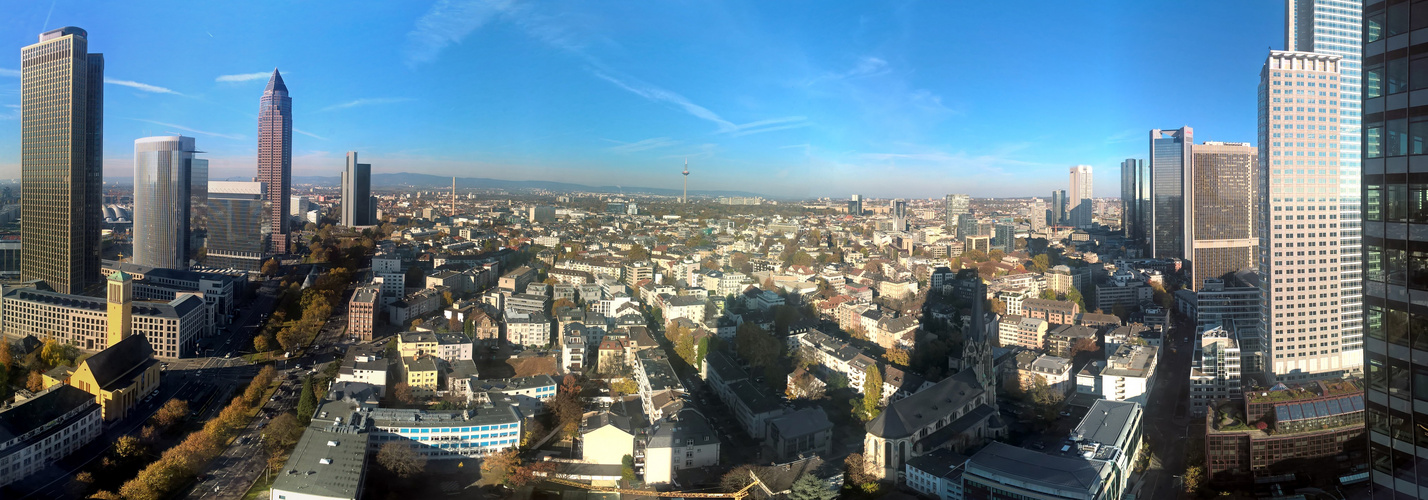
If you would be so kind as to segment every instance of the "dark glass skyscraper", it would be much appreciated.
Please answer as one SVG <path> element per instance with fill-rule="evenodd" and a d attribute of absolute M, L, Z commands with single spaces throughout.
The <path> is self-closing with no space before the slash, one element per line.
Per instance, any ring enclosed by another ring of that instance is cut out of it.
<path fill-rule="evenodd" d="M 1148 197 L 1148 176 L 1144 159 L 1125 159 L 1121 165 L 1121 184 L 1122 224 L 1126 238 L 1143 245 L 1148 239 L 1145 233 L 1145 206 L 1141 201 Z"/>
<path fill-rule="evenodd" d="M 135 140 L 134 177 L 133 263 L 145 266 L 172 269 L 186 269 L 189 256 L 188 250 L 193 162 L 196 151 L 194 138 L 181 136 L 159 136 Z"/>
<path fill-rule="evenodd" d="M 100 232 L 102 220 L 102 158 L 104 57 L 87 52 L 87 32 L 77 27 L 65 27 L 42 33 L 38 43 L 22 48 L 21 109 L 21 220 L 21 275 L 24 280 L 42 279 L 57 292 L 78 293 L 100 285 Z"/>
<path fill-rule="evenodd" d="M 371 164 L 358 163 L 358 154 L 354 150 L 347 153 L 347 163 L 341 177 L 342 214 L 341 219 L 342 224 L 349 227 L 366 226 L 372 224 L 372 216 L 370 181 Z"/>
<path fill-rule="evenodd" d="M 270 208 L 265 201 L 265 190 L 262 183 L 213 181 L 209 183 L 207 212 L 209 216 L 206 263 L 208 267 L 255 271 L 260 269 L 267 246 L 270 229 Z"/>
<path fill-rule="evenodd" d="M 1147 223 L 1150 240 L 1148 246 L 1154 259 L 1185 258 L 1185 249 L 1187 226 L 1185 218 L 1185 174 L 1192 167 L 1191 147 L 1193 143 L 1193 131 L 1189 126 L 1173 130 L 1152 130 L 1150 134 L 1150 216 Z"/>
<path fill-rule="evenodd" d="M 272 231 L 271 250 L 281 254 L 288 251 L 289 217 L 292 150 L 292 123 L 291 100 L 281 75 L 275 68 L 260 101 L 258 145 L 258 180 L 266 185 L 266 197 L 269 203 L 269 223 Z"/>

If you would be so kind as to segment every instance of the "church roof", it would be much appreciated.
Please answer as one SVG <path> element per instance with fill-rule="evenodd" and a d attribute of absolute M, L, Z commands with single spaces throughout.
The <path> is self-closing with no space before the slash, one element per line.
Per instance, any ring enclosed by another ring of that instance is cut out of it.
<path fill-rule="evenodd" d="M 985 392 L 976 379 L 976 370 L 966 369 L 910 396 L 890 403 L 879 416 L 867 424 L 866 429 L 869 434 L 892 439 L 912 436 L 916 431 L 961 409 L 970 401 L 980 396 Z"/>
<path fill-rule="evenodd" d="M 131 380 L 157 361 L 153 357 L 154 351 L 144 335 L 131 335 L 116 344 L 98 352 L 85 360 L 83 364 L 89 366 L 97 385 L 103 390 L 111 391 L 128 385 Z"/>

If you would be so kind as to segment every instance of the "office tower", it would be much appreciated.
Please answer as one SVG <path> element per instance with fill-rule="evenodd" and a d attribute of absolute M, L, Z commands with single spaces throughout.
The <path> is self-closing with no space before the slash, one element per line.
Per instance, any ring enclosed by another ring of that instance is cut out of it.
<path fill-rule="evenodd" d="M 970 196 L 965 194 L 947 194 L 945 200 L 945 221 L 948 231 L 954 232 L 953 236 L 961 236 L 954 233 L 958 227 L 960 218 L 970 213 Z"/>
<path fill-rule="evenodd" d="M 134 188 L 133 263 L 158 268 L 187 269 L 191 194 L 191 175 L 193 158 L 196 152 L 194 138 L 181 136 L 157 136 L 135 140 Z"/>
<path fill-rule="evenodd" d="M 1428 419 L 1422 409 L 1427 387 L 1428 364 L 1419 352 L 1428 349 L 1428 316 L 1422 306 L 1422 295 L 1428 288 L 1428 237 L 1420 230 L 1428 220 L 1428 180 L 1418 167 L 1428 156 L 1428 124 L 1411 95 L 1428 86 L 1428 76 L 1420 70 L 1425 61 L 1410 42 L 1410 29 L 1423 29 L 1428 18 L 1428 3 L 1369 1 L 1363 5 L 1363 80 L 1362 165 L 1363 303 L 1365 307 L 1363 371 L 1368 379 L 1366 417 L 1369 436 L 1369 460 L 1374 498 L 1421 498 L 1428 481 L 1423 474 L 1415 474 L 1415 467 L 1425 467 L 1421 459 L 1414 459 L 1415 445 L 1422 446 Z M 1346 358 L 1353 342 L 1345 339 Z"/>
<path fill-rule="evenodd" d="M 1173 130 L 1152 130 L 1150 134 L 1150 204 L 1147 225 L 1150 238 L 1148 245 L 1151 257 L 1159 259 L 1186 258 L 1185 247 L 1187 229 L 1185 222 L 1185 199 L 1186 173 L 1194 168 L 1190 150 L 1193 143 L 1193 131 L 1189 126 Z"/>
<path fill-rule="evenodd" d="M 991 246 L 1002 249 L 1006 253 L 1012 253 L 1016 248 L 1015 226 L 1011 224 L 1007 224 L 999 223 L 994 226 L 994 237 Z"/>
<path fill-rule="evenodd" d="M 1259 199 L 1258 154 L 1254 146 L 1248 143 L 1208 142 L 1192 146 L 1192 170 L 1186 172 L 1186 244 L 1185 257 L 1191 261 L 1191 289 L 1198 289 L 1206 278 L 1222 278 L 1241 270 L 1257 268 L 1259 242 L 1255 224 Z"/>
<path fill-rule="evenodd" d="M 1092 167 L 1087 165 L 1070 166 L 1070 189 L 1068 202 L 1072 216 L 1072 225 L 1076 227 L 1090 227 L 1092 219 L 1092 207 L 1089 201 L 1093 198 L 1092 189 Z"/>
<path fill-rule="evenodd" d="M 39 42 L 22 48 L 21 105 L 21 237 L 21 275 L 24 280 L 44 280 L 53 290 L 65 293 L 78 293 L 100 286 L 100 234 L 102 214 L 103 55 L 87 53 L 87 32 L 77 27 L 66 27 L 45 32 L 39 36 Z"/>
<path fill-rule="evenodd" d="M 900 199 L 890 201 L 890 213 L 893 219 L 894 231 L 905 231 L 907 228 L 907 201 Z"/>
<path fill-rule="evenodd" d="M 1262 288 L 1264 294 L 1262 327 L 1270 380 L 1291 381 L 1340 376 L 1346 367 L 1341 358 L 1339 244 L 1339 181 L 1337 121 L 1339 100 L 1330 94 L 1338 83 L 1339 56 L 1300 52 L 1271 51 L 1263 68 L 1259 90 L 1259 156 L 1260 236 Z"/>
<path fill-rule="evenodd" d="M 265 196 L 270 204 L 271 250 L 276 253 L 288 252 L 289 215 L 289 195 L 291 179 L 292 129 L 291 100 L 280 73 L 275 69 L 260 101 L 258 156 L 258 180 L 265 184 L 266 191 Z"/>
<path fill-rule="evenodd" d="M 1148 203 L 1142 203 L 1143 199 L 1148 199 L 1149 188 L 1148 183 L 1148 172 L 1145 161 L 1141 159 L 1125 159 L 1121 165 L 1121 194 L 1123 231 L 1126 238 L 1139 244 L 1144 245 L 1148 240 L 1145 234 Z"/>
<path fill-rule="evenodd" d="M 208 160 L 194 158 L 191 163 L 192 167 L 190 171 L 190 200 L 189 245 L 191 254 L 201 246 L 201 237 L 207 226 L 206 217 L 208 174 Z"/>
<path fill-rule="evenodd" d="M 1067 192 L 1064 190 L 1057 190 L 1052 192 L 1051 203 L 1051 208 L 1048 209 L 1048 225 L 1057 226 L 1062 225 L 1067 220 Z"/>
<path fill-rule="evenodd" d="M 260 270 L 268 245 L 268 237 L 271 231 L 271 211 L 265 196 L 265 186 L 259 182 L 241 182 L 211 181 L 208 188 L 209 227 L 207 241 L 207 267 L 255 271 Z"/>
<path fill-rule="evenodd" d="M 1327 89 L 1340 103 L 1337 123 L 1340 201 L 1339 226 L 1340 249 L 1339 256 L 1341 279 L 1339 298 L 1342 311 L 1341 338 L 1345 362 L 1355 371 L 1361 370 L 1363 342 L 1363 311 L 1362 232 L 1360 228 L 1361 198 L 1361 118 L 1364 108 L 1361 101 L 1361 60 L 1362 21 L 1363 0 L 1286 0 L 1286 50 L 1335 55 L 1341 57 L 1339 87 Z M 1387 19 L 1396 23 L 1407 23 L 1407 17 L 1393 17 L 1398 13 L 1381 11 L 1388 14 Z M 1395 6 L 1387 11 L 1406 10 L 1408 6 Z M 1412 29 L 1424 27 L 1416 23 Z"/>
<path fill-rule="evenodd" d="M 852 194 L 849 203 L 849 213 L 852 215 L 860 215 L 863 213 L 862 198 L 860 194 Z"/>
<path fill-rule="evenodd" d="M 341 181 L 342 210 L 341 221 L 343 225 L 351 227 L 372 225 L 370 209 L 371 196 L 370 191 L 370 164 L 358 163 L 358 153 L 353 151 L 347 153 L 346 167 L 342 174 Z"/>

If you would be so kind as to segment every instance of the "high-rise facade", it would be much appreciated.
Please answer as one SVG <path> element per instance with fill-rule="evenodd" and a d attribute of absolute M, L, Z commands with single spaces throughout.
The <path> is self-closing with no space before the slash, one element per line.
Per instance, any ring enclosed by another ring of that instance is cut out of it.
<path fill-rule="evenodd" d="M 271 229 L 271 250 L 277 253 L 285 253 L 289 250 L 287 238 L 290 231 L 289 196 L 291 181 L 292 135 L 292 121 L 291 100 L 286 86 L 279 72 L 275 69 L 260 100 L 258 146 L 258 180 L 265 184 L 267 201 L 270 205 L 269 222 Z"/>
<path fill-rule="evenodd" d="M 1147 240 L 1144 235 L 1145 223 L 1142 204 L 1143 192 L 1148 196 L 1148 174 L 1144 159 L 1126 159 L 1121 164 L 1121 188 L 1122 224 L 1125 237 L 1129 240 L 1143 244 Z"/>
<path fill-rule="evenodd" d="M 890 214 L 892 217 L 895 231 L 905 231 L 907 228 L 907 201 L 900 199 L 890 201 Z"/>
<path fill-rule="evenodd" d="M 1059 226 L 1066 222 L 1067 218 L 1067 192 L 1064 190 L 1056 190 L 1052 192 L 1051 201 L 1051 206 L 1047 212 L 1048 225 Z"/>
<path fill-rule="evenodd" d="M 21 56 L 21 238 L 21 277 L 25 280 L 43 279 L 53 290 L 65 293 L 80 293 L 100 286 L 100 232 L 102 219 L 103 54 L 88 54 L 87 32 L 77 27 L 65 27 L 41 33 L 38 43 L 24 47 Z"/>
<path fill-rule="evenodd" d="M 1265 355 L 1269 380 L 1294 381 L 1340 376 L 1352 363 L 1345 363 L 1341 335 L 1339 202 L 1338 139 L 1339 99 L 1339 56 L 1304 52 L 1271 51 L 1261 72 L 1258 101 L 1260 228 L 1262 312 L 1261 328 L 1267 341 Z"/>
<path fill-rule="evenodd" d="M 133 263 L 157 268 L 186 269 L 189 256 L 188 250 L 191 203 L 192 170 L 196 151 L 194 138 L 181 136 L 157 136 L 135 140 L 134 186 Z"/>
<path fill-rule="evenodd" d="M 965 194 L 947 194 L 945 200 L 945 223 L 948 230 L 954 233 L 954 236 L 962 236 L 955 233 L 959 225 L 959 220 L 970 213 L 970 196 Z"/>
<path fill-rule="evenodd" d="M 1193 129 L 1188 126 L 1172 130 L 1150 130 L 1150 158 L 1148 164 L 1150 175 L 1150 197 L 1149 218 L 1147 222 L 1148 242 L 1151 257 L 1160 259 L 1185 258 L 1186 233 L 1185 200 L 1186 172 L 1193 169 L 1191 150 L 1193 143 Z"/>
<path fill-rule="evenodd" d="M 271 231 L 270 208 L 265 198 L 265 186 L 258 182 L 243 182 L 211 181 L 208 187 L 208 201 L 209 225 L 207 241 L 207 266 L 215 268 L 229 268 L 254 272 L 261 268 L 264 256 L 268 249 L 268 237 Z"/>
<path fill-rule="evenodd" d="M 849 213 L 856 216 L 863 214 L 862 196 L 858 194 L 854 194 L 850 196 L 849 206 Z"/>
<path fill-rule="evenodd" d="M 190 173 L 190 212 L 189 235 L 190 258 L 194 258 L 193 252 L 202 246 L 201 238 L 205 233 L 207 225 L 206 211 L 208 178 L 208 160 L 194 158 L 191 163 L 192 167 Z"/>
<path fill-rule="evenodd" d="M 1341 57 L 1339 86 L 1336 90 L 1339 103 L 1338 132 L 1338 149 L 1340 200 L 1339 234 L 1341 247 L 1339 258 L 1341 277 L 1340 292 L 1342 345 L 1345 361 L 1357 364 L 1362 357 L 1363 341 L 1363 285 L 1361 211 L 1361 171 L 1362 83 L 1362 0 L 1286 0 L 1286 50 L 1335 55 Z"/>
<path fill-rule="evenodd" d="M 1070 197 L 1068 201 L 1071 211 L 1080 205 L 1083 200 L 1089 200 L 1093 198 L 1092 189 L 1092 167 L 1088 165 L 1078 165 L 1070 167 L 1069 172 Z"/>
<path fill-rule="evenodd" d="M 1364 325 L 1364 370 L 1368 384 L 1366 401 L 1373 498 L 1428 498 L 1428 465 L 1414 450 L 1423 448 L 1428 415 L 1423 409 L 1428 400 L 1428 364 L 1420 353 L 1428 350 L 1428 316 L 1421 302 L 1428 289 L 1428 175 L 1420 167 L 1428 157 L 1428 115 L 1415 97 L 1428 89 L 1428 60 L 1420 55 L 1425 52 L 1422 37 L 1411 38 L 1410 32 L 1428 29 L 1428 4 L 1367 0 L 1362 7 L 1362 101 L 1362 241 Z"/>
<path fill-rule="evenodd" d="M 1258 155 L 1256 148 L 1248 143 L 1208 142 L 1192 146 L 1192 170 L 1185 175 L 1187 241 L 1186 256 L 1191 262 L 1191 288 L 1198 289 L 1206 278 L 1221 278 L 1245 269 L 1257 269 L 1259 241 L 1255 225 L 1259 200 Z"/>
<path fill-rule="evenodd" d="M 342 213 L 342 224 L 349 227 L 366 226 L 372 224 L 372 215 L 370 181 L 371 164 L 358 163 L 358 155 L 356 151 L 347 152 L 347 163 L 341 177 Z"/>

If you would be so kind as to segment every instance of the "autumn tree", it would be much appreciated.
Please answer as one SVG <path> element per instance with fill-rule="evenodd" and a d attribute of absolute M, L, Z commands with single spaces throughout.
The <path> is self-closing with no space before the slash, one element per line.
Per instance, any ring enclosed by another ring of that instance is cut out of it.
<path fill-rule="evenodd" d="M 292 412 L 286 412 L 272 418 L 264 430 L 264 444 L 270 453 L 280 450 L 287 450 L 295 446 L 305 429 L 299 423 L 296 415 Z"/>
<path fill-rule="evenodd" d="M 738 355 L 755 367 L 769 367 L 776 363 L 782 352 L 782 343 L 753 322 L 745 322 L 736 329 L 735 341 Z"/>
<path fill-rule="evenodd" d="M 1085 311 L 1085 305 L 1084 300 L 1080 292 L 1073 287 L 1068 289 L 1065 300 L 1076 303 L 1081 310 Z"/>
<path fill-rule="evenodd" d="M 163 429 L 169 429 L 187 417 L 190 411 L 187 400 L 174 398 L 167 401 L 155 414 L 153 418 L 155 425 Z"/>
<path fill-rule="evenodd" d="M 1051 268 L 1049 258 L 1046 254 L 1038 254 L 1031 259 L 1031 271 L 1038 273 L 1044 273 Z"/>
<path fill-rule="evenodd" d="M 116 439 L 113 444 L 113 453 L 115 457 L 121 460 L 130 460 L 142 456 L 145 451 L 144 447 L 136 436 L 128 435 L 123 435 Z"/>
<path fill-rule="evenodd" d="M 272 258 L 263 263 L 261 270 L 261 274 L 268 276 L 274 276 L 280 271 L 280 264 L 276 258 Z"/>
<path fill-rule="evenodd" d="M 581 389 L 576 378 L 568 373 L 562 380 L 555 397 L 551 398 L 547 404 L 554 414 L 558 428 L 562 429 L 566 436 L 572 438 L 578 435 L 580 421 L 583 415 L 584 406 L 579 396 Z"/>
<path fill-rule="evenodd" d="M 882 398 L 883 380 L 880 371 L 876 365 L 869 365 L 865 370 L 865 378 L 863 386 L 863 391 L 864 396 L 861 408 L 861 417 L 866 421 L 871 421 L 877 416 Z"/>
<path fill-rule="evenodd" d="M 398 442 L 388 442 L 381 446 L 376 457 L 377 462 L 388 471 L 401 478 L 405 479 L 421 473 L 425 468 L 427 460 L 424 456 L 415 452 L 409 444 Z"/>
<path fill-rule="evenodd" d="M 483 458 L 480 466 L 483 477 L 493 483 L 504 484 L 508 482 L 515 471 L 521 464 L 518 453 L 515 449 L 508 449 L 488 455 Z"/>
<path fill-rule="evenodd" d="M 885 351 L 884 358 L 889 362 L 901 366 L 909 366 L 910 358 L 908 351 L 895 347 Z"/>
<path fill-rule="evenodd" d="M 37 370 L 34 370 L 29 373 L 26 385 L 27 389 L 32 392 L 37 393 L 45 389 L 45 385 L 44 378 L 41 372 Z"/>
<path fill-rule="evenodd" d="M 1201 464 L 1188 467 L 1182 479 L 1185 492 L 1193 495 L 1198 493 L 1203 485 L 1205 477 L 1204 467 Z"/>
<path fill-rule="evenodd" d="M 410 385 L 404 382 L 393 385 L 392 396 L 399 404 L 406 406 L 415 406 L 419 401 Z"/>

